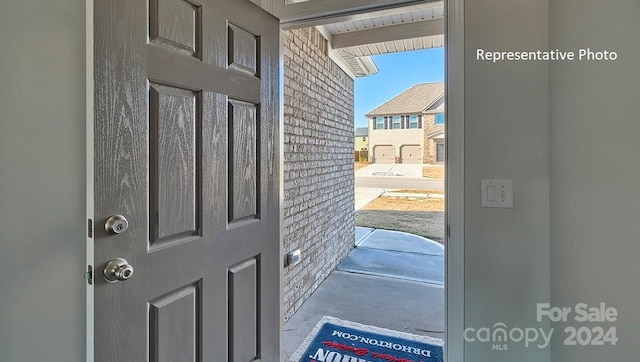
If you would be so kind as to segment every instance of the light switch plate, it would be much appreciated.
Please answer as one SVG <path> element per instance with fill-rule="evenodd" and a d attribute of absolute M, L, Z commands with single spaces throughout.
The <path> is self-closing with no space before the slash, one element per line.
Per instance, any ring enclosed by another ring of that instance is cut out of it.
<path fill-rule="evenodd" d="M 491 180 L 481 180 L 481 207 L 506 208 L 514 208 L 513 195 L 513 180 L 499 180 L 493 179 Z"/>

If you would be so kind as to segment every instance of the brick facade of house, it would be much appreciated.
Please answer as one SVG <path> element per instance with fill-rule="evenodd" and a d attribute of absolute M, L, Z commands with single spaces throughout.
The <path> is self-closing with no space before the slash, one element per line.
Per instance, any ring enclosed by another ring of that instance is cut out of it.
<path fill-rule="evenodd" d="M 296 266 L 285 268 L 283 282 L 285 322 L 291 317 L 337 265 L 348 253 L 354 245 L 354 173 L 353 169 L 354 131 L 353 127 L 354 107 L 354 81 L 327 56 L 327 45 L 325 39 L 313 28 L 283 31 L 284 75 L 284 196 L 283 235 L 285 253 L 300 248 L 302 252 L 302 262 Z"/>
<path fill-rule="evenodd" d="M 435 114 L 423 114 L 423 127 L 424 145 L 423 150 L 424 154 L 423 157 L 424 163 L 432 164 L 437 163 L 437 143 L 445 141 L 431 139 L 430 137 L 435 133 L 440 132 L 445 130 L 445 125 L 435 125 Z"/>

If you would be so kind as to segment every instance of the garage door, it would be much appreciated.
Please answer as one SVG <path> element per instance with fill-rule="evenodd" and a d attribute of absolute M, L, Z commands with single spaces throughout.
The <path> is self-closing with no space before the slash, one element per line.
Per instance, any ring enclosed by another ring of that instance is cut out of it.
<path fill-rule="evenodd" d="M 401 147 L 400 158 L 401 156 L 401 163 L 410 164 L 422 164 L 422 148 L 418 145 L 405 145 Z"/>
<path fill-rule="evenodd" d="M 395 156 L 394 147 L 391 145 L 377 145 L 374 149 L 374 163 L 395 163 Z"/>

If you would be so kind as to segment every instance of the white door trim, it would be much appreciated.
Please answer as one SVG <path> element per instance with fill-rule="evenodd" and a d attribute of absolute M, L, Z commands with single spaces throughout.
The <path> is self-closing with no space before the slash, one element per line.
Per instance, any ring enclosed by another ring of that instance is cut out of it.
<path fill-rule="evenodd" d="M 86 108 L 85 112 L 86 120 L 86 220 L 87 225 L 86 238 L 86 269 L 90 266 L 95 269 L 94 262 L 93 222 L 94 218 L 94 4 L 93 0 L 85 0 L 85 22 L 86 26 L 85 35 L 85 57 L 86 61 L 85 70 L 85 98 Z M 94 362 L 94 290 L 93 283 L 86 283 L 86 339 L 85 344 L 86 362 Z M 93 275 L 88 276 L 94 279 L 95 271 L 93 269 Z"/>
<path fill-rule="evenodd" d="M 447 226 L 451 234 L 445 237 L 446 254 L 445 267 L 445 338 L 446 342 L 445 351 L 446 362 L 464 362 L 464 314 L 465 310 L 464 293 L 464 193 L 464 61 L 464 0 L 445 0 L 446 30 L 445 35 L 446 67 L 445 71 L 446 103 L 446 149 L 445 153 L 446 175 L 446 214 Z"/>

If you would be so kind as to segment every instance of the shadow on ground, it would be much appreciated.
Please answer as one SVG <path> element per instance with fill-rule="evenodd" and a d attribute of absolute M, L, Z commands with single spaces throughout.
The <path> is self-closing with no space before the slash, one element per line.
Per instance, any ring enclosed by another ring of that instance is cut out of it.
<path fill-rule="evenodd" d="M 444 231 L 445 225 L 444 216 L 444 212 L 438 211 L 401 211 L 379 210 L 360 210 L 356 212 L 356 226 L 401 231 L 419 235 L 438 242 L 444 243 Z"/>
<path fill-rule="evenodd" d="M 436 242 L 412 235 L 387 230 L 356 228 L 356 246 L 301 307 L 296 307 L 296 312 L 284 325 L 284 350 L 287 361 L 317 323 L 326 315 L 349 321 L 417 335 L 426 335 L 438 338 L 444 338 L 444 247 Z"/>

